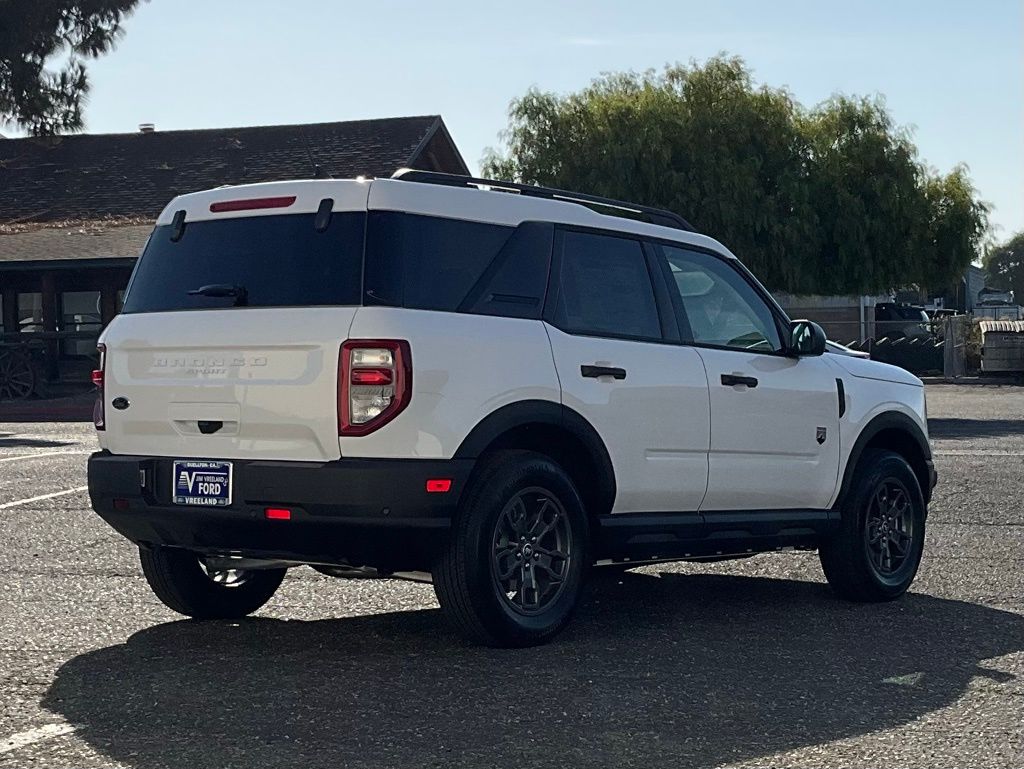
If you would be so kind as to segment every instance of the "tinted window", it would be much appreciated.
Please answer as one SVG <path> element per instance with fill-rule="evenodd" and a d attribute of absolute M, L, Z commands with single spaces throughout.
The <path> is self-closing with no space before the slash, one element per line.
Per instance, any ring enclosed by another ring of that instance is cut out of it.
<path fill-rule="evenodd" d="M 137 267 L 122 311 L 129 313 L 232 307 L 237 298 L 190 295 L 189 291 L 216 284 L 244 288 L 246 307 L 339 305 L 359 304 L 365 214 L 355 213 L 334 213 L 325 232 L 315 231 L 313 214 L 261 216 L 187 223 L 179 241 L 172 241 L 172 225 L 157 226 Z"/>
<path fill-rule="evenodd" d="M 755 351 L 776 351 L 782 349 L 779 332 L 770 308 L 746 279 L 723 259 L 701 252 L 679 248 L 663 246 L 661 250 L 665 256 L 673 280 L 670 288 L 675 290 L 680 300 L 684 317 L 680 320 L 684 328 L 689 327 L 690 339 L 697 343 Z"/>
<path fill-rule="evenodd" d="M 460 308 L 473 313 L 525 318 L 540 318 L 547 286 L 554 229 L 552 223 L 526 222 L 517 227 L 494 260 L 467 295 Z"/>
<path fill-rule="evenodd" d="M 554 317 L 554 324 L 568 331 L 605 336 L 619 336 L 643 338 L 660 338 L 660 325 L 652 285 L 641 245 L 635 240 L 580 232 L 566 231 L 561 234 L 561 254 L 557 298 Z"/>
<path fill-rule="evenodd" d="M 419 309 L 457 311 L 513 233 L 514 227 L 394 212 L 370 212 L 369 216 L 366 267 L 366 302 Z"/>

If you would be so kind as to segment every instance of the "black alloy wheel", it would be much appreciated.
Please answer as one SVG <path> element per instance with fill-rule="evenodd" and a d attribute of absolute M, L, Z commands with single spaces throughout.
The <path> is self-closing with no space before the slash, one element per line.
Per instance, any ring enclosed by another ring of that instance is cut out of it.
<path fill-rule="evenodd" d="M 573 540 L 568 518 L 562 505 L 552 493 L 541 487 L 530 487 L 516 494 L 505 506 L 498 518 L 494 533 L 491 563 L 491 569 L 497 590 L 514 610 L 525 615 L 541 614 L 556 601 L 565 587 L 573 556 Z"/>

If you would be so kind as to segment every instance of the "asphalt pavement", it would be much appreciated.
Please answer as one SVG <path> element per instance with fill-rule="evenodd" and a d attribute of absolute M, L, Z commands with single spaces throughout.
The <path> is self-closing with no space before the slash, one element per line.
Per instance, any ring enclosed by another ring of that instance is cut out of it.
<path fill-rule="evenodd" d="M 573 625 L 550 646 L 509 652 L 471 647 L 452 634 L 442 620 L 430 586 L 398 581 L 341 581 L 302 568 L 292 570 L 275 598 L 251 620 L 203 623 L 184 620 L 157 603 L 140 574 L 136 551 L 91 513 L 85 491 L 85 457 L 96 445 L 91 425 L 66 423 L 0 424 L 0 767 L 450 767 L 1023 767 L 1024 750 L 1024 387 L 933 385 L 927 391 L 939 481 L 928 522 L 925 562 L 910 595 L 890 604 L 862 606 L 833 598 L 813 554 L 775 554 L 715 565 L 674 564 L 597 575 Z"/>

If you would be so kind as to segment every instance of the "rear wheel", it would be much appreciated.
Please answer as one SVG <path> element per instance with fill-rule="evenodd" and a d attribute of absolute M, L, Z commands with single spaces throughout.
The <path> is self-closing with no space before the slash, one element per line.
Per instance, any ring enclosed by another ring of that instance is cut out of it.
<path fill-rule="evenodd" d="M 198 619 L 230 619 L 243 617 L 262 607 L 274 594 L 284 578 L 286 568 L 251 570 L 209 568 L 201 556 L 187 550 L 163 547 L 140 547 L 140 558 L 144 575 L 156 596 L 169 608 L 184 615 Z"/>
<path fill-rule="evenodd" d="M 474 641 L 492 646 L 529 646 L 547 641 L 567 624 L 577 603 L 589 559 L 589 530 L 580 496 L 566 473 L 549 458 L 530 451 L 502 452 L 491 457 L 464 495 L 449 543 L 433 575 L 436 594 L 443 610 L 463 635 Z"/>
<path fill-rule="evenodd" d="M 839 533 L 822 544 L 819 553 L 825 576 L 832 587 L 840 596 L 857 601 L 881 601 L 894 599 L 906 591 L 915 578 L 923 552 L 925 528 L 925 505 L 917 478 L 904 458 L 890 451 L 868 450 L 860 459 L 851 488 L 842 506 L 842 518 Z"/>

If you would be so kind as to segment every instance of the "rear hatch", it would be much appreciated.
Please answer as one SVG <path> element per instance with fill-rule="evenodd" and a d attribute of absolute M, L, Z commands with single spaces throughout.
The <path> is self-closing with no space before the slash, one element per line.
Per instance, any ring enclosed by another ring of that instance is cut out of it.
<path fill-rule="evenodd" d="M 137 267 L 120 313 L 105 331 L 105 429 L 100 442 L 113 453 L 198 458 L 306 460 L 338 459 L 337 370 L 340 345 L 347 336 L 360 299 L 367 184 L 353 181 L 285 183 L 221 189 L 178 198 L 164 211 Z"/>

